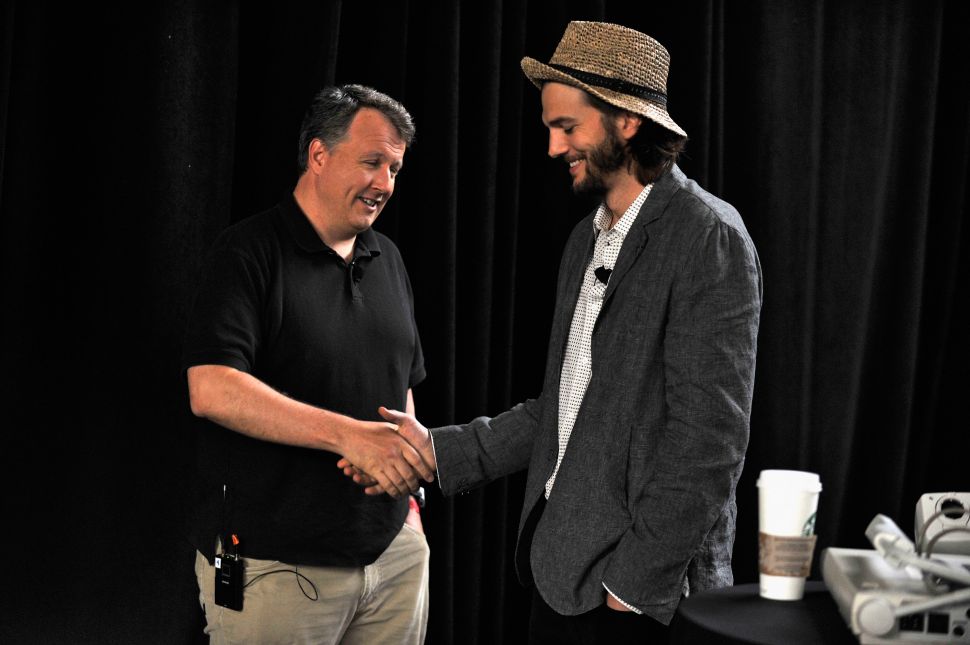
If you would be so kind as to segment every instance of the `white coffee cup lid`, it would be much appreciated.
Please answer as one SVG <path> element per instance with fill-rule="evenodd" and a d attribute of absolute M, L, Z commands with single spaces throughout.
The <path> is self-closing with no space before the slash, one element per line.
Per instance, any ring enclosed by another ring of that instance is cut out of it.
<path fill-rule="evenodd" d="M 757 487 L 788 488 L 802 490 L 809 492 L 820 492 L 822 488 L 818 474 L 810 472 L 793 470 L 762 470 L 757 483 Z"/>

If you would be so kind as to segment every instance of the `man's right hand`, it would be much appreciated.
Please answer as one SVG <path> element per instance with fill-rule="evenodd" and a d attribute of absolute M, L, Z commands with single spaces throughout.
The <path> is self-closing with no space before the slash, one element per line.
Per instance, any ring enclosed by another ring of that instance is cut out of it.
<path fill-rule="evenodd" d="M 405 436 L 399 433 L 397 427 L 391 423 L 373 422 L 357 422 L 361 424 L 355 431 L 346 434 L 339 453 L 344 457 L 338 464 L 350 464 L 367 473 L 376 483 L 364 491 L 373 494 L 386 493 L 395 498 L 410 494 L 418 489 L 419 477 L 427 481 L 433 481 L 434 477 L 433 455 L 430 464 L 423 457 L 423 453 L 407 441 Z M 387 417 L 381 407 L 383 417 Z"/>
<path fill-rule="evenodd" d="M 370 474 L 383 491 L 397 498 L 417 489 L 418 477 L 433 480 L 433 466 L 423 460 L 418 451 L 396 432 L 396 425 L 382 422 L 366 422 L 292 399 L 270 387 L 250 374 L 227 366 L 215 365 L 199 365 L 189 368 L 187 374 L 191 408 L 194 414 L 255 439 L 317 450 L 325 450 L 339 454 Z M 409 389 L 408 402 L 413 401 Z"/>
<path fill-rule="evenodd" d="M 428 471 L 421 471 L 423 480 L 433 481 L 433 470 L 437 468 L 430 433 L 413 415 L 394 410 L 390 410 L 382 406 L 379 410 L 380 415 L 396 425 L 397 434 L 404 439 L 419 454 L 423 464 L 428 467 Z M 338 461 L 337 466 L 343 470 L 346 475 L 352 477 L 355 482 L 365 487 L 365 494 L 375 495 L 387 492 L 391 494 L 378 476 L 364 465 L 345 454 L 345 458 Z"/>

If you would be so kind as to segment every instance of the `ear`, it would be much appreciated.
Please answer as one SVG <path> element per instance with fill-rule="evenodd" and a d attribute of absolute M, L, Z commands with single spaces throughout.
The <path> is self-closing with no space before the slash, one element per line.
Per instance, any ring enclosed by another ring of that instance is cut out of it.
<path fill-rule="evenodd" d="M 624 141 L 629 141 L 638 131 L 642 123 L 643 117 L 629 112 L 624 112 L 616 118 L 616 124 L 618 132 Z"/>
<path fill-rule="evenodd" d="M 323 170 L 330 155 L 329 151 L 325 144 L 319 138 L 315 138 L 309 143 L 308 153 L 307 170 L 318 174 Z"/>

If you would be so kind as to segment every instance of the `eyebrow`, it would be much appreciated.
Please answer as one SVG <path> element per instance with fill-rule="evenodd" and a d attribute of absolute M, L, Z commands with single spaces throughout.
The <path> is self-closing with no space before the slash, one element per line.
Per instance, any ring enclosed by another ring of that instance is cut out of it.
<path fill-rule="evenodd" d="M 555 127 L 559 128 L 566 127 L 569 125 L 575 125 L 576 119 L 572 117 L 562 116 L 563 117 L 558 117 L 546 123 L 547 127 Z"/>

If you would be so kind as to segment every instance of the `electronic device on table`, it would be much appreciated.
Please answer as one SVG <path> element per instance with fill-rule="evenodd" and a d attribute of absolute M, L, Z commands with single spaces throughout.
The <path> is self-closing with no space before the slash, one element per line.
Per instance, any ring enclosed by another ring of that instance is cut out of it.
<path fill-rule="evenodd" d="M 915 514 L 915 545 L 886 515 L 877 515 L 866 529 L 866 536 L 876 549 L 827 548 L 822 552 L 822 576 L 844 619 L 863 645 L 953 644 L 970 643 L 970 493 L 925 493 L 918 501 Z"/>

